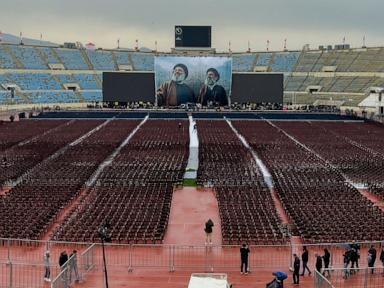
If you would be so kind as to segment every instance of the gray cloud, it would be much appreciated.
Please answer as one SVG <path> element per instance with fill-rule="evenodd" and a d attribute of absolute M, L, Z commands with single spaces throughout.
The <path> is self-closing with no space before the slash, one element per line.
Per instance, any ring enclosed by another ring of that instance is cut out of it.
<path fill-rule="evenodd" d="M 220 50 L 226 49 L 230 40 L 234 49 L 246 49 L 248 39 L 255 49 L 264 49 L 266 39 L 270 40 L 272 49 L 282 49 L 283 38 L 288 38 L 289 47 L 299 49 L 307 42 L 313 45 L 340 42 L 345 35 L 349 42 L 359 45 L 363 36 L 367 35 L 367 43 L 371 45 L 383 45 L 382 26 L 382 11 L 384 11 L 384 1 L 378 0 L 357 1 L 353 0 L 324 0 L 320 1 L 304 0 L 276 0 L 264 1 L 250 0 L 228 1 L 207 0 L 183 1 L 177 0 L 152 1 L 148 0 L 134 1 L 113 0 L 107 1 L 95 0 L 91 1 L 81 0 L 35 0 L 31 1 L 13 0 L 3 0 L 0 12 L 1 25 L 0 29 L 5 32 L 17 34 L 21 31 L 26 35 L 33 37 L 42 33 L 45 39 L 60 42 L 78 40 L 84 42 L 92 40 L 98 45 L 111 48 L 115 46 L 116 39 L 121 37 L 121 43 L 133 47 L 135 39 L 139 38 L 141 44 L 153 47 L 156 39 L 159 43 L 159 49 L 168 50 L 173 44 L 173 28 L 174 24 L 199 25 L 213 25 L 213 45 Z"/>

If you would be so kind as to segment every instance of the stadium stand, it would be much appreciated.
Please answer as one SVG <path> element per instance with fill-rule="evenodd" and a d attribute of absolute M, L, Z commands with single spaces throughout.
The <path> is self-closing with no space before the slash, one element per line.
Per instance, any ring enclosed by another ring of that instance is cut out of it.
<path fill-rule="evenodd" d="M 261 52 L 238 54 L 232 54 L 234 72 L 252 72 L 262 67 L 260 71 L 284 73 L 284 88 L 286 92 L 284 103 L 289 104 L 313 105 L 318 100 L 331 99 L 342 102 L 338 105 L 355 106 L 364 99 L 368 88 L 374 86 L 384 86 L 384 81 L 380 74 L 369 75 L 365 73 L 379 73 L 384 72 L 384 48 L 359 48 L 361 49 L 292 51 L 274 52 Z M 94 75 L 103 71 L 114 71 L 119 70 L 119 65 L 125 65 L 135 71 L 153 71 L 155 54 L 150 52 L 140 52 L 112 50 L 90 50 L 18 45 L 5 44 L 0 46 L 0 67 L 8 76 L 0 79 L 0 86 L 11 81 L 22 87 L 13 103 L 32 103 L 25 94 L 35 86 L 44 90 L 56 89 L 66 83 L 78 84 L 82 90 L 101 90 L 102 78 L 96 79 Z M 102 101 L 97 91 L 80 93 L 77 98 L 67 97 L 68 101 Z M 50 69 L 66 69 L 72 76 L 55 75 Z M 315 97 L 309 93 L 309 86 L 320 86 Z M 51 101 L 50 98 L 40 97 L 39 101 L 49 100 L 44 104 L 55 103 L 61 103 L 65 97 L 61 97 L 61 101 Z M 9 100 L 2 94 L 0 103 L 9 104 Z M 25 84 L 24 78 L 37 84 L 30 86 Z M 51 64 L 62 64 L 61 68 L 48 66 Z M 45 80 L 33 75 L 36 74 L 45 75 Z M 298 96 L 293 98 L 290 93 L 299 92 Z M 8 69 L 22 69 L 17 73 Z M 75 70 L 82 70 L 86 73 L 80 74 Z M 228 56 L 228 54 L 218 54 L 218 56 Z"/>
<path fill-rule="evenodd" d="M 94 75 L 92 74 L 75 74 L 73 75 L 74 81 L 75 83 L 79 83 L 80 87 L 84 90 L 93 89 L 101 89 L 96 80 Z"/>
<path fill-rule="evenodd" d="M 10 47 L 13 54 L 14 54 L 18 61 L 20 61 L 25 69 L 47 69 L 47 65 L 43 62 L 39 54 L 35 48 L 33 47 L 21 46 L 11 45 L 13 46 L 8 46 Z"/>
<path fill-rule="evenodd" d="M 12 69 L 16 68 L 16 66 L 10 54 L 8 52 L 7 54 L 7 49 L 9 49 L 9 47 L 4 45 L 0 45 L 0 68 L 7 69 Z"/>
<path fill-rule="evenodd" d="M 274 61 L 271 66 L 271 70 L 275 72 L 292 72 L 300 54 L 299 52 L 289 52 L 285 53 L 275 53 L 274 60 Z"/>
<path fill-rule="evenodd" d="M 245 72 L 251 72 L 253 71 L 254 63 L 256 58 L 256 54 L 245 54 L 243 55 L 233 55 L 232 58 L 232 66 L 234 71 Z"/>
<path fill-rule="evenodd" d="M 131 65 L 131 63 L 129 59 L 128 52 L 124 52 L 114 51 L 112 53 L 116 55 L 116 60 L 118 65 Z"/>
<path fill-rule="evenodd" d="M 61 60 L 61 61 L 68 70 L 89 70 L 89 66 L 86 63 L 80 51 L 80 50 L 73 49 L 58 48 L 56 51 Z"/>
<path fill-rule="evenodd" d="M 153 71 L 154 69 L 154 55 L 150 53 L 130 53 L 130 57 L 131 57 L 134 69 L 134 70 L 139 71 Z"/>
<path fill-rule="evenodd" d="M 12 74 L 7 74 L 7 79 L 9 83 L 14 83 L 18 85 L 22 90 L 61 90 L 62 88 L 60 84 L 48 73 L 14 73 Z"/>
<path fill-rule="evenodd" d="M 93 51 L 87 50 L 87 54 L 95 70 L 115 70 L 115 67 L 113 63 L 112 53 L 109 51 Z"/>
<path fill-rule="evenodd" d="M 257 61 L 256 66 L 268 66 L 270 61 L 272 57 L 272 53 L 260 53 L 258 56 L 258 57 Z"/>

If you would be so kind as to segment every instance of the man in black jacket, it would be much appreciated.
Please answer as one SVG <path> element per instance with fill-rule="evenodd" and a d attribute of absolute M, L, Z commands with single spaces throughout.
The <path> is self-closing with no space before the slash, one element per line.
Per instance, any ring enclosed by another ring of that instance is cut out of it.
<path fill-rule="evenodd" d="M 246 273 L 244 274 L 248 274 L 248 261 L 250 250 L 247 244 L 244 243 L 240 249 L 241 259 L 241 274 Z M 244 267 L 244 271 L 243 273 L 243 269 Z"/>
<path fill-rule="evenodd" d="M 376 250 L 372 244 L 371 247 L 368 252 L 368 267 L 372 268 L 371 271 L 372 275 L 374 272 L 374 267 L 376 259 Z"/>
<path fill-rule="evenodd" d="M 307 249 L 306 246 L 303 246 L 302 260 L 303 264 L 303 271 L 301 275 L 302 276 L 304 276 L 306 268 L 308 271 L 310 276 L 311 274 L 311 272 L 307 265 L 308 263 L 309 258 L 309 254 Z"/>
<path fill-rule="evenodd" d="M 315 266 L 318 273 L 321 273 L 322 267 L 323 266 L 322 257 L 316 253 L 315 255 L 316 261 Z"/>
<path fill-rule="evenodd" d="M 206 245 L 208 244 L 212 244 L 212 234 L 213 230 L 212 228 L 214 225 L 213 221 L 210 219 L 205 223 L 205 227 L 204 230 L 206 234 L 206 239 L 205 243 Z"/>
<path fill-rule="evenodd" d="M 297 254 L 293 254 L 294 258 L 293 271 L 293 284 L 297 285 L 299 284 L 300 266 L 300 260 Z"/>
<path fill-rule="evenodd" d="M 204 84 L 201 88 L 199 94 L 197 102 L 203 106 L 207 106 L 210 102 L 216 106 L 228 106 L 228 101 L 226 92 L 223 86 L 217 84 L 220 78 L 219 72 L 214 68 L 209 68 L 206 73 L 206 79 Z"/>

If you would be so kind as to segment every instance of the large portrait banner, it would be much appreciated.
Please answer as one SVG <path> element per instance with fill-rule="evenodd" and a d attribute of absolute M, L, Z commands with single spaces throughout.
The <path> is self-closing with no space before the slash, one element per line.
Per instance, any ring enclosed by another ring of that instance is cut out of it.
<path fill-rule="evenodd" d="M 183 104 L 192 103 L 200 104 L 202 106 L 228 106 L 230 103 L 230 99 L 232 75 L 232 59 L 228 57 L 189 57 L 167 56 L 159 56 L 155 58 L 155 76 L 156 100 L 158 106 L 179 106 Z"/>

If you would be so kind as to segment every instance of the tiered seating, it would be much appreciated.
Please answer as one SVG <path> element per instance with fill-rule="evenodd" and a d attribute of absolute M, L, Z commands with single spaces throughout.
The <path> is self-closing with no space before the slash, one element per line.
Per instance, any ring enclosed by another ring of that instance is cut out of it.
<path fill-rule="evenodd" d="M 123 52 L 113 51 L 115 52 L 111 52 L 115 54 L 116 58 L 117 64 L 122 65 L 131 65 L 128 55 L 128 53 L 127 52 Z"/>
<path fill-rule="evenodd" d="M 94 75 L 92 74 L 74 74 L 73 76 L 77 84 L 78 82 L 82 90 L 92 89 L 100 89 Z"/>
<path fill-rule="evenodd" d="M 18 45 L 12 45 L 10 46 L 9 46 L 14 54 L 17 58 L 23 65 L 26 69 L 46 69 L 48 68 L 46 64 L 43 61 L 38 53 L 35 49 L 34 47 L 26 47 Z"/>
<path fill-rule="evenodd" d="M 268 66 L 272 56 L 272 53 L 260 53 L 258 57 L 256 66 Z"/>
<path fill-rule="evenodd" d="M 5 46 L 1 45 L 0 46 L 0 68 L 7 69 L 12 69 L 16 68 L 16 66 L 13 60 L 11 55 L 5 50 Z"/>
<path fill-rule="evenodd" d="M 316 64 L 318 60 L 321 55 L 322 54 L 318 52 L 314 52 L 308 51 L 310 52 L 303 53 L 298 61 L 298 63 L 295 70 L 297 72 L 303 72 L 320 71 L 321 67 L 320 66 Z"/>
<path fill-rule="evenodd" d="M 105 126 L 88 137 L 78 144 L 71 146 L 62 154 L 56 158 L 42 163 L 39 167 L 35 169 L 18 185 L 8 193 L 1 203 L 0 232 L 1 237 L 39 239 L 46 231 L 60 211 L 68 204 L 76 198 L 80 192 L 81 188 L 100 164 L 129 134 L 135 125 L 127 125 L 126 121 L 112 121 Z M 82 130 L 81 135 L 85 132 L 83 128 L 88 125 L 100 124 L 103 121 L 89 120 L 84 121 L 79 121 L 74 127 Z"/>
<path fill-rule="evenodd" d="M 54 52 L 53 52 L 55 48 L 45 47 L 40 47 L 35 49 L 39 49 L 41 53 L 46 60 L 48 64 L 62 64 L 60 60 Z"/>
<path fill-rule="evenodd" d="M 327 166 L 325 162 L 314 156 L 314 154 L 304 149 L 267 123 L 258 121 L 251 125 L 244 121 L 238 121 L 233 124 L 250 144 L 269 169 L 272 174 L 276 191 L 287 214 L 296 226 L 304 242 L 345 242 L 353 240 L 378 240 L 382 238 L 381 232 L 384 227 L 384 213 L 376 207 L 349 184 L 345 183 L 344 179 L 337 171 Z"/>
<path fill-rule="evenodd" d="M 245 72 L 252 72 L 253 70 L 254 62 L 256 58 L 256 54 L 245 54 L 241 55 L 233 55 L 232 60 L 233 61 L 232 66 L 234 71 Z"/>
<path fill-rule="evenodd" d="M 55 78 L 56 76 L 60 81 L 60 83 L 64 84 L 75 83 L 77 82 L 74 77 L 74 75 L 70 74 L 55 74 Z"/>
<path fill-rule="evenodd" d="M 80 51 L 81 50 L 73 49 L 67 49 L 58 48 L 56 51 L 65 67 L 69 70 L 89 70 L 89 68 L 84 59 Z"/>
<path fill-rule="evenodd" d="M 108 220 L 111 225 L 111 235 L 114 242 L 157 242 L 163 239 L 168 221 L 174 183 L 182 181 L 183 174 L 187 163 L 189 152 L 188 121 L 148 120 L 137 132 L 127 145 L 123 147 L 112 163 L 103 170 L 97 179 L 96 184 L 82 200 L 82 204 L 73 210 L 55 234 L 54 239 L 84 241 L 100 241 L 96 230 Z M 178 127 L 178 122 L 182 122 L 182 129 Z"/>
<path fill-rule="evenodd" d="M 272 65 L 271 66 L 272 71 L 277 72 L 289 72 L 293 71 L 295 65 L 296 65 L 300 52 L 289 52 L 285 53 L 275 53 L 274 61 Z"/>
<path fill-rule="evenodd" d="M 115 70 L 115 67 L 114 67 L 112 55 L 110 51 L 95 51 L 87 50 L 87 53 L 90 60 L 96 71 L 97 70 Z"/>
<path fill-rule="evenodd" d="M 383 155 L 376 155 L 360 146 L 354 145 L 348 142 L 348 140 L 328 130 L 327 127 L 332 127 L 334 124 L 328 124 L 315 122 L 311 123 L 298 123 L 286 122 L 277 124 L 284 130 L 328 161 L 341 172 L 354 182 L 359 183 L 384 182 L 384 159 Z"/>
<path fill-rule="evenodd" d="M 154 55 L 149 53 L 140 53 L 134 52 L 136 53 L 130 53 L 133 64 L 133 66 L 134 70 L 139 71 L 153 71 L 154 69 Z"/>
<path fill-rule="evenodd" d="M 25 92 L 24 95 L 30 100 L 29 103 L 35 103 L 33 104 L 44 103 L 76 103 L 81 101 L 74 91 L 57 91 L 53 92 L 49 91 L 39 91 L 37 92 Z"/>
<path fill-rule="evenodd" d="M 17 73 L 11 74 L 7 73 L 8 83 L 15 83 L 23 90 L 61 90 L 62 88 L 60 84 L 48 73 Z"/>
<path fill-rule="evenodd" d="M 225 121 L 215 121 L 201 120 L 197 122 L 199 137 L 199 158 L 198 183 L 214 185 L 219 206 L 223 239 L 224 243 L 229 244 L 245 242 L 258 244 L 283 243 L 287 240 L 280 231 L 281 222 L 274 206 L 271 194 L 264 182 L 261 174 L 252 155 L 243 145 Z"/>
<path fill-rule="evenodd" d="M 91 121 L 74 121 L 70 122 L 66 125 L 63 125 L 57 129 L 53 130 L 46 134 L 36 138 L 32 141 L 22 146 L 15 146 L 11 149 L 6 150 L 4 153 L 7 159 L 7 166 L 0 166 L 0 184 L 2 184 L 8 180 L 13 180 L 20 176 L 49 156 L 70 143 L 100 123 L 101 121 L 93 120 Z M 49 124 L 48 127 L 49 127 L 55 124 Z"/>
<path fill-rule="evenodd" d="M 81 94 L 83 98 L 84 98 L 86 102 L 94 102 L 92 101 L 98 102 L 102 102 L 103 98 L 102 96 L 102 92 L 100 91 L 82 91 Z"/>
<path fill-rule="evenodd" d="M 384 55 L 384 49 L 380 48 L 375 48 L 371 49 L 367 49 L 367 51 L 360 52 L 358 55 L 347 69 L 347 71 L 352 72 L 383 72 L 384 70 L 384 63 L 382 59 L 383 59 Z"/>

